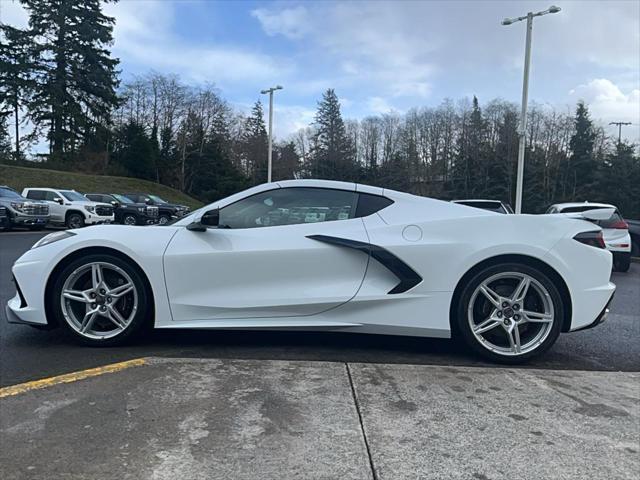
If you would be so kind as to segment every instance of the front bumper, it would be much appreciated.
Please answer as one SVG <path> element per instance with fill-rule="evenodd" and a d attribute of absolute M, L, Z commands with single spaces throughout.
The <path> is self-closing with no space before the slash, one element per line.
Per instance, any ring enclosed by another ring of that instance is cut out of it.
<path fill-rule="evenodd" d="M 11 223 L 14 225 L 33 226 L 43 226 L 48 223 L 49 217 L 47 216 L 38 216 L 26 215 L 16 212 L 15 211 L 11 219 Z"/>
<path fill-rule="evenodd" d="M 87 225 L 108 224 L 113 223 L 114 219 L 114 215 L 106 216 L 101 216 L 90 213 L 85 215 L 85 224 Z"/>

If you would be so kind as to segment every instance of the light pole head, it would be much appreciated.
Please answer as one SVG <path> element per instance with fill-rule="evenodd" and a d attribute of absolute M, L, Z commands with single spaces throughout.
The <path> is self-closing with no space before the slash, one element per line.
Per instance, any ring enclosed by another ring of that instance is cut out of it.
<path fill-rule="evenodd" d="M 284 88 L 280 85 L 277 85 L 273 88 L 276 90 L 280 90 Z"/>
<path fill-rule="evenodd" d="M 513 20 L 510 18 L 506 18 L 500 23 L 505 26 L 509 25 L 513 23 Z"/>
<path fill-rule="evenodd" d="M 561 8 L 557 6 L 551 5 L 548 10 L 550 14 L 551 13 L 557 13 L 561 11 Z"/>

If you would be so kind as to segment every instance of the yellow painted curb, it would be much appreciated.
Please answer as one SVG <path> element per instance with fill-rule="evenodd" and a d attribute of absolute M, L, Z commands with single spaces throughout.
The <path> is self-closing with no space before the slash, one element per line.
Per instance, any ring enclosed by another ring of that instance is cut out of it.
<path fill-rule="evenodd" d="M 0 398 L 11 396 L 27 392 L 32 390 L 41 389 L 60 384 L 73 382 L 109 373 L 117 372 L 132 367 L 145 365 L 148 361 L 144 358 L 139 358 L 80 371 L 36 380 L 2 388 L 0 388 Z"/>

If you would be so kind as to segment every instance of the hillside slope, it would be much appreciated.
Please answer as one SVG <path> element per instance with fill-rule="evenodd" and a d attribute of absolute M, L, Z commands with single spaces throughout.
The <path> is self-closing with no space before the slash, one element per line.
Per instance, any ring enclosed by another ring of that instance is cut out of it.
<path fill-rule="evenodd" d="M 0 185 L 7 185 L 20 193 L 24 187 L 45 187 L 77 190 L 82 193 L 112 193 L 143 192 L 157 195 L 168 201 L 186 205 L 193 209 L 201 207 L 202 203 L 175 189 L 149 181 L 134 178 L 83 174 L 79 173 L 33 168 L 10 166 L 0 164 Z"/>

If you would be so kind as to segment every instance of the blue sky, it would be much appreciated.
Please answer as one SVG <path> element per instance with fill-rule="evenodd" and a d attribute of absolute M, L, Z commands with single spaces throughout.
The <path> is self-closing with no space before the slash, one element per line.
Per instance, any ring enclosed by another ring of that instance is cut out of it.
<path fill-rule="evenodd" d="M 124 80 L 151 70 L 178 74 L 187 82 L 213 82 L 236 109 L 245 110 L 260 97 L 259 91 L 278 82 L 285 89 L 277 93 L 275 134 L 282 139 L 312 121 L 316 103 L 325 89 L 333 86 L 341 99 L 345 117 L 356 118 L 392 111 L 403 112 L 412 107 L 436 106 L 446 97 L 457 99 L 476 94 L 482 102 L 497 97 L 516 102 L 520 101 L 525 27 L 524 23 L 501 27 L 501 18 L 546 9 L 551 1 L 415 1 L 304 2 L 125 0 L 105 6 L 107 13 L 116 17 L 114 55 L 120 58 Z M 563 12 L 534 20 L 530 100 L 562 110 L 572 107 L 579 98 L 590 103 L 593 117 L 605 124 L 613 120 L 633 121 L 624 133 L 630 138 L 640 140 L 640 2 L 634 0 L 612 1 L 557 1 Z M 21 25 L 26 19 L 17 1 L 0 0 L 2 22 Z"/>

